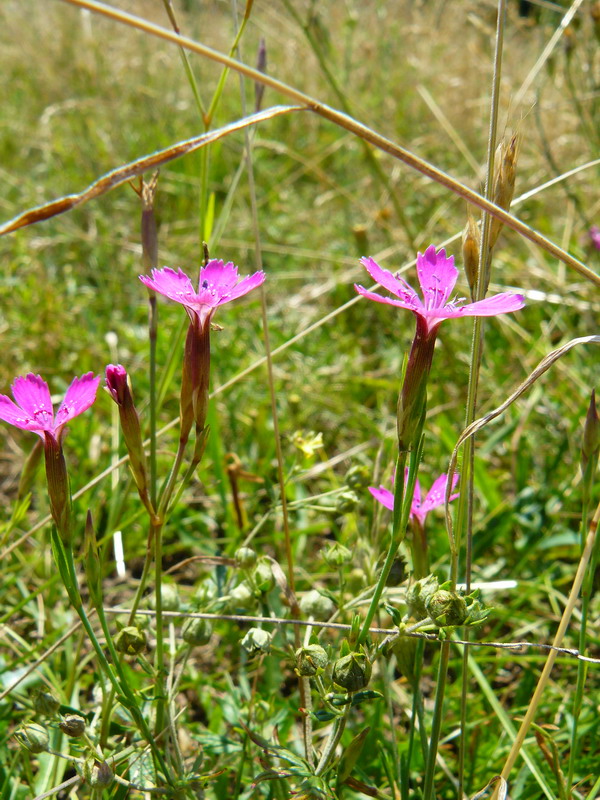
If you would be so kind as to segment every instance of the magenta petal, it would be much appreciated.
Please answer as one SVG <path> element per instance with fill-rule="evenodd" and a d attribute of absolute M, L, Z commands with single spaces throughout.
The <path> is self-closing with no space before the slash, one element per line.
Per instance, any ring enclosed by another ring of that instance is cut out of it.
<path fill-rule="evenodd" d="M 152 277 L 140 275 L 140 280 L 148 287 L 176 302 L 187 304 L 194 299 L 196 295 L 189 277 L 180 269 L 176 272 L 168 267 L 158 270 L 152 270 Z"/>
<path fill-rule="evenodd" d="M 28 373 L 26 377 L 17 377 L 12 386 L 12 392 L 16 402 L 31 419 L 31 424 L 25 429 L 32 430 L 52 430 L 54 416 L 52 403 L 48 385 L 39 375 Z"/>
<path fill-rule="evenodd" d="M 525 304 L 523 296 L 518 294 L 505 293 L 501 293 L 467 305 L 466 305 L 447 314 L 446 317 L 467 316 L 493 316 L 504 313 L 515 311 L 523 308 Z"/>
<path fill-rule="evenodd" d="M 228 294 L 236 284 L 238 279 L 238 268 L 231 262 L 225 263 L 221 260 L 214 259 L 209 261 L 205 267 L 201 268 L 200 273 L 198 293 L 200 293 L 206 284 L 216 291 L 219 295 Z"/>
<path fill-rule="evenodd" d="M 391 511 L 394 507 L 394 496 L 392 492 L 386 489 L 382 485 L 378 488 L 374 487 L 369 487 L 369 491 L 375 499 Z"/>
<path fill-rule="evenodd" d="M 251 275 L 243 278 L 228 294 L 223 300 L 223 302 L 228 302 L 231 300 L 239 298 L 262 284 L 265 280 L 266 276 L 263 271 L 259 271 Z"/>
<path fill-rule="evenodd" d="M 94 403 L 98 387 L 100 381 L 100 377 L 94 377 L 93 372 L 88 372 L 80 378 L 74 378 L 66 393 L 65 397 L 56 415 L 56 422 L 55 429 L 57 430 L 67 422 L 85 411 Z"/>
<path fill-rule="evenodd" d="M 454 265 L 454 256 L 447 257 L 444 248 L 437 252 L 434 245 L 430 245 L 424 254 L 418 253 L 417 258 L 417 273 L 423 296 L 424 306 L 429 309 L 443 307 L 448 300 L 454 288 L 458 275 L 458 271 Z"/>
<path fill-rule="evenodd" d="M 399 307 L 418 313 L 422 313 L 422 309 L 415 306 L 417 301 L 420 305 L 418 298 L 415 303 L 407 301 L 383 296 L 365 289 L 362 285 L 354 284 L 354 287 L 358 294 L 364 297 L 381 303 L 388 304 Z"/>
<path fill-rule="evenodd" d="M 39 433 L 43 436 L 43 428 L 37 420 L 27 414 L 8 397 L 5 395 L 0 395 L 0 419 L 23 430 L 34 431 Z"/>
<path fill-rule="evenodd" d="M 383 269 L 374 259 L 370 258 L 362 258 L 361 262 L 375 282 L 376 282 L 396 296 L 408 302 L 413 302 L 416 300 L 420 305 L 420 301 L 414 291 L 404 279 L 396 277 L 390 271 Z"/>

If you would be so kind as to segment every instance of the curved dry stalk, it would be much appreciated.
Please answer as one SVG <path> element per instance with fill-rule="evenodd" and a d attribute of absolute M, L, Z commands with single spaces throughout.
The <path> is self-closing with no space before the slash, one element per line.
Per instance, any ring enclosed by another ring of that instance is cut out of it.
<path fill-rule="evenodd" d="M 573 256 L 512 215 L 426 161 L 349 116 L 286 84 L 264 73 L 200 43 L 136 16 L 95 0 L 62 0 L 69 4 L 107 17 L 115 21 L 177 45 L 223 65 L 244 75 L 257 83 L 267 86 L 302 105 L 311 111 L 350 132 L 446 188 L 469 203 L 487 212 L 510 228 L 540 247 L 596 285 L 600 287 L 600 277 Z"/>
<path fill-rule="evenodd" d="M 23 212 L 0 226 L 0 236 L 10 233 L 22 228 L 64 213 L 84 203 L 96 198 L 146 172 L 151 172 L 164 164 L 209 145 L 230 134 L 287 113 L 306 110 L 303 106 L 275 106 L 260 112 L 243 118 L 223 127 L 175 144 L 130 162 L 103 175 L 79 193 L 67 195 L 50 202 Z"/>
<path fill-rule="evenodd" d="M 449 506 L 449 499 L 451 491 L 451 478 L 457 468 L 458 454 L 461 445 L 490 422 L 499 416 L 522 395 L 558 360 L 576 346 L 583 344 L 600 344 L 600 334 L 572 339 L 543 358 L 538 365 L 508 398 L 499 406 L 475 421 L 465 428 L 459 437 L 450 458 L 448 473 L 449 478 L 445 496 L 445 515 L 448 537 L 450 542 L 451 552 L 455 552 L 455 542 L 452 521 Z"/>

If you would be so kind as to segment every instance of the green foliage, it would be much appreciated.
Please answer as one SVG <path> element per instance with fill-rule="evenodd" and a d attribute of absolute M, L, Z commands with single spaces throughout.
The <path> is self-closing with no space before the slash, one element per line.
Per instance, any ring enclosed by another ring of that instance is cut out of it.
<path fill-rule="evenodd" d="M 134 620 L 117 609 L 132 608 L 150 538 L 148 520 L 125 465 L 89 484 L 126 453 L 111 400 L 101 391 L 92 411 L 72 422 L 63 443 L 74 499 L 74 563 L 50 527 L 44 480 L 33 455 L 19 492 L 20 474 L 33 445 L 32 434 L 2 426 L 0 541 L 4 560 L 0 593 L 0 796 L 25 800 L 87 774 L 76 794 L 88 798 L 98 752 L 122 783 L 106 780 L 103 798 L 124 798 L 134 788 L 168 784 L 172 797 L 313 798 L 403 797 L 421 792 L 441 648 L 438 640 L 418 647 L 405 635 L 383 649 L 377 633 L 357 652 L 354 641 L 389 543 L 389 514 L 374 503 L 367 486 L 387 482 L 396 458 L 395 414 L 402 364 L 415 330 L 412 314 L 357 299 L 351 284 L 367 282 L 357 258 L 370 254 L 395 273 L 429 245 L 457 235 L 466 221 L 464 203 L 434 183 L 316 116 L 303 112 L 278 117 L 250 132 L 254 181 L 249 181 L 242 133 L 165 166 L 160 172 L 156 204 L 160 262 L 195 275 L 202 260 L 201 231 L 211 231 L 210 256 L 235 261 L 243 275 L 255 270 L 255 225 L 261 244 L 290 545 L 286 551 L 260 297 L 253 293 L 220 311 L 213 339 L 209 434 L 205 455 L 169 509 L 162 539 L 163 606 L 164 659 L 159 665 L 155 600 L 142 596 Z M 501 771 L 548 654 L 531 646 L 522 654 L 482 646 L 486 642 L 551 643 L 579 562 L 585 518 L 597 500 L 597 479 L 585 496 L 579 475 L 582 424 L 598 368 L 591 346 L 574 349 L 478 438 L 474 466 L 473 578 L 484 591 L 444 598 L 460 605 L 459 616 L 444 606 L 424 632 L 436 640 L 463 634 L 457 622 L 473 623 L 465 737 L 465 792 L 473 795 Z M 82 188 L 113 168 L 205 130 L 175 46 L 60 3 L 21 4 L 10 0 L 0 7 L 0 61 L 5 87 L 0 143 L 3 183 L 1 219 Z M 260 35 L 266 38 L 269 73 L 337 108 L 341 91 L 352 115 L 471 186 L 478 185 L 487 136 L 493 20 L 486 5 L 456 15 L 446 3 L 319 4 L 313 1 L 291 5 L 255 4 L 242 37 L 240 59 L 251 65 Z M 0 239 L 1 394 L 16 375 L 39 371 L 58 398 L 75 375 L 119 361 L 129 372 L 145 436 L 150 433 L 147 292 L 141 283 L 140 202 L 127 184 L 67 213 Z M 517 196 L 598 156 L 599 108 L 591 103 L 599 53 L 594 24 L 584 4 L 569 37 L 534 81 L 535 92 L 516 108 L 508 107 L 559 21 L 547 8 L 535 27 L 508 13 L 501 123 L 521 130 L 514 213 L 596 269 L 600 257 L 587 236 L 599 208 L 589 170 L 558 183 L 522 203 Z M 491 289 L 525 291 L 526 310 L 486 325 L 477 414 L 482 416 L 501 403 L 549 351 L 572 338 L 598 332 L 596 287 L 504 228 L 494 253 Z M 538 711 L 538 745 L 527 742 L 512 778 L 511 797 L 577 797 L 566 779 L 578 661 L 562 653 Z M 443 471 L 464 424 L 472 326 L 466 319 L 447 321 L 440 331 L 429 388 L 423 482 Z M 182 308 L 158 298 L 158 429 L 177 418 L 185 321 Z M 578 726 L 580 741 L 572 777 L 583 797 L 594 785 L 598 761 L 597 662 L 590 662 Z M 225 5 L 173 4 L 182 32 L 227 53 L 235 32 Z M 430 615 L 426 602 L 407 604 L 407 566 L 387 590 L 376 625 L 403 631 Z M 442 737 L 458 729 L 461 709 L 462 648 L 450 649 Z M 236 74 L 229 73 L 212 128 L 250 114 L 253 85 L 245 79 L 246 110 Z M 449 577 L 449 549 L 441 513 L 426 521 L 435 588 Z M 444 770 L 435 772 L 436 797 L 454 797 L 458 756 L 454 738 L 443 743 Z M 207 107 L 221 74 L 219 65 L 190 55 L 190 64 Z M 89 615 L 100 653 L 77 622 L 75 570 L 85 607 L 99 606 L 99 580 L 107 620 Z M 174 426 L 157 440 L 158 483 L 167 478 L 178 443 Z M 348 629 L 306 629 L 269 621 L 295 615 L 298 601 L 306 618 L 341 621 Z M 61 713 L 85 717 L 87 739 L 68 741 L 58 725 Z M 20 732 L 42 724 L 51 753 L 19 748 Z M 588 654 L 599 655 L 598 604 L 592 593 L 588 621 Z M 185 622 L 186 613 L 261 617 L 262 621 L 219 619 Z M 126 576 L 116 573 L 114 532 L 124 540 Z M 167 689 L 164 729 L 155 729 L 161 686 Z M 168 26 L 167 16 L 139 1 L 132 7 Z M 165 762 L 152 756 L 136 707 Z M 565 647 L 579 647 L 577 618 L 567 632 Z M 69 599 L 52 558 L 52 545 L 70 585 Z M 517 589 L 490 590 L 487 582 L 516 579 Z M 57 698 L 59 710 L 39 706 L 40 691 Z M 83 539 L 88 510 L 94 518 L 93 541 Z M 307 753 L 302 740 L 308 719 L 315 730 Z M 100 655 L 118 666 L 111 682 Z M 262 106 L 282 100 L 268 88 Z M 447 246 L 461 264 L 457 239 Z M 457 295 L 469 295 L 461 274 Z M 403 275 L 415 285 L 412 266 Z"/>

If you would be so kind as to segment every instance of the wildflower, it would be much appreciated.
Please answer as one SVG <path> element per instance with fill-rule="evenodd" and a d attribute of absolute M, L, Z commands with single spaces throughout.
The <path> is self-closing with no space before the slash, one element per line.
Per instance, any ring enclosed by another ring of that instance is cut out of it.
<path fill-rule="evenodd" d="M 152 271 L 151 277 L 141 275 L 140 280 L 149 288 L 184 306 L 190 320 L 185 346 L 180 405 L 181 426 L 180 439 L 183 444 L 187 440 L 192 424 L 196 421 L 197 443 L 201 440 L 200 434 L 204 431 L 208 402 L 210 363 L 210 323 L 217 307 L 242 296 L 262 284 L 265 279 L 265 272 L 259 271 L 238 281 L 238 268 L 232 263 L 213 259 L 200 269 L 198 291 L 194 290 L 191 280 L 181 269 L 176 271 L 168 267 Z"/>
<path fill-rule="evenodd" d="M 409 520 L 411 531 L 410 541 L 413 565 L 413 576 L 418 579 L 423 578 L 429 573 L 428 541 L 425 532 L 425 520 L 429 512 L 435 508 L 443 505 L 448 483 L 447 474 L 442 474 L 435 480 L 426 496 L 422 499 L 421 489 L 418 479 L 415 483 L 414 492 L 411 504 Z M 379 488 L 369 487 L 369 490 L 375 499 L 390 510 L 394 510 L 394 494 L 381 485 Z M 459 478 L 458 474 L 454 474 L 451 485 L 451 490 L 454 489 Z M 459 495 L 455 493 L 450 495 L 449 501 L 456 499 Z M 405 469 L 405 486 L 408 481 L 408 469 Z"/>
<path fill-rule="evenodd" d="M 412 311 L 416 318 L 416 331 L 409 356 L 402 388 L 398 401 L 397 426 L 399 449 L 405 452 L 413 448 L 419 440 L 422 429 L 427 399 L 426 388 L 439 326 L 445 319 L 469 316 L 492 316 L 520 309 L 524 306 L 523 296 L 503 293 L 472 303 L 465 304 L 461 299 L 449 300 L 458 276 L 453 257 L 447 257 L 444 248 L 437 252 L 432 244 L 424 253 L 417 254 L 417 271 L 423 299 L 415 292 L 407 282 L 380 267 L 372 258 L 363 258 L 362 262 L 372 278 L 393 294 L 394 298 L 382 296 L 355 284 L 356 291 L 363 296 L 381 303 L 391 304 Z"/>
<path fill-rule="evenodd" d="M 43 440 L 52 439 L 57 443 L 61 441 L 66 423 L 87 410 L 94 402 L 100 378 L 94 377 L 91 371 L 79 378 L 74 378 L 55 416 L 48 386 L 40 376 L 30 373 L 25 377 L 17 377 L 12 386 L 12 391 L 16 404 L 5 395 L 0 395 L 0 418 L 18 428 L 34 432 L 41 436 Z"/>
<path fill-rule="evenodd" d="M 413 498 L 411 504 L 410 519 L 423 526 L 427 515 L 433 509 L 443 505 L 447 486 L 448 479 L 446 474 L 442 474 L 435 480 L 426 496 L 422 501 L 420 482 L 416 479 Z M 394 493 L 383 486 L 378 487 L 369 487 L 370 492 L 374 498 L 388 509 L 393 511 L 394 505 Z M 457 472 L 452 479 L 451 489 L 455 488 L 459 476 Z M 453 501 L 460 495 L 456 493 L 450 495 L 449 501 Z M 405 472 L 405 486 L 408 481 L 408 468 Z"/>
<path fill-rule="evenodd" d="M 152 270 L 152 277 L 140 276 L 140 280 L 148 287 L 184 306 L 192 322 L 198 322 L 201 328 L 205 327 L 210 321 L 217 307 L 240 297 L 262 284 L 265 279 L 265 272 L 259 271 L 238 281 L 238 268 L 231 262 L 225 263 L 221 260 L 213 259 L 200 269 L 199 285 L 196 293 L 189 277 L 180 269 L 176 272 L 168 267 L 158 270 Z"/>
<path fill-rule="evenodd" d="M 16 404 L 5 395 L 0 395 L 0 418 L 21 429 L 37 433 L 43 439 L 48 489 L 52 516 L 63 541 L 70 540 L 70 495 L 67 471 L 62 448 L 62 441 L 66 424 L 75 417 L 87 410 L 94 403 L 100 378 L 90 372 L 73 380 L 55 416 L 48 385 L 40 376 L 30 373 L 26 376 L 16 378 L 12 386 L 12 391 Z"/>
<path fill-rule="evenodd" d="M 503 293 L 472 303 L 463 304 L 460 300 L 449 300 L 457 280 L 458 272 L 454 265 L 453 255 L 447 258 L 444 248 L 437 252 L 432 244 L 423 254 L 417 254 L 417 273 L 423 297 L 423 301 L 406 281 L 379 266 L 372 258 L 362 258 L 361 262 L 373 279 L 399 299 L 385 297 L 370 291 L 359 285 L 355 285 L 356 291 L 363 296 L 381 303 L 386 303 L 407 309 L 413 312 L 417 319 L 417 326 L 421 327 L 423 335 L 431 335 L 436 332 L 442 321 L 446 319 L 468 316 L 492 316 L 521 309 L 524 305 L 523 297 L 517 294 Z"/>

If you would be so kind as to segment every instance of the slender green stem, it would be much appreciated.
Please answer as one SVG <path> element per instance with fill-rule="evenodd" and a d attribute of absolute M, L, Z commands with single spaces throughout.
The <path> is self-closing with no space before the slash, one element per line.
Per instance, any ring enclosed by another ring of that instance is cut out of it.
<path fill-rule="evenodd" d="M 572 713 L 573 717 L 567 778 L 567 787 L 572 786 L 576 761 L 578 754 L 581 750 L 583 737 L 579 733 L 579 720 L 581 712 L 587 672 L 587 663 L 579 659 L 578 665 L 576 686 Z M 596 571 L 600 554 L 600 536 L 595 541 L 588 569 L 582 588 L 581 626 L 580 626 L 578 648 L 581 655 L 585 653 L 587 641 L 587 626 L 594 581 Z M 585 496 L 582 514 L 581 532 L 582 552 L 585 541 L 584 537 L 588 525 L 589 497 Z M 590 461 L 587 467 L 593 472 L 596 466 Z M 586 480 L 585 473 L 582 481 L 585 486 Z"/>
<path fill-rule="evenodd" d="M 406 528 L 402 529 L 402 515 L 401 510 L 403 505 L 404 489 L 404 475 L 407 456 L 407 452 L 403 451 L 398 453 L 394 485 L 394 505 L 392 531 L 388 552 L 377 583 L 359 635 L 356 642 L 357 649 L 366 639 L 389 575 L 394 562 L 397 551 L 404 537 Z"/>
<path fill-rule="evenodd" d="M 326 771 L 332 760 L 335 754 L 335 750 L 343 734 L 349 713 L 350 706 L 348 704 L 343 711 L 345 712 L 334 720 L 332 726 L 332 731 L 327 741 L 318 764 L 315 770 L 315 775 L 320 776 Z"/>
<path fill-rule="evenodd" d="M 436 685 L 435 701 L 427 759 L 423 785 L 423 800 L 434 800 L 433 787 L 438 744 L 442 723 L 444 699 L 448 668 L 450 649 L 450 642 L 442 642 Z"/>
<path fill-rule="evenodd" d="M 465 445 L 460 493 L 460 507 L 457 512 L 456 548 L 452 555 L 451 579 L 455 585 L 458 577 L 458 562 L 462 529 L 466 514 L 466 540 L 465 571 L 466 593 L 470 591 L 472 559 L 475 440 L 472 436 Z M 497 23 L 487 156 L 487 164 L 484 196 L 491 201 L 493 191 L 494 165 L 497 135 L 504 32 L 506 17 L 506 0 L 498 0 Z M 475 420 L 481 363 L 484 345 L 484 331 L 483 318 L 475 318 L 474 322 L 468 391 L 465 419 L 465 428 Z M 475 293 L 475 300 L 482 300 L 485 296 L 490 281 L 492 252 L 489 246 L 492 218 L 489 214 L 483 212 L 478 278 Z M 460 715 L 461 734 L 459 748 L 458 771 L 459 797 L 463 797 L 466 743 L 467 702 L 469 673 L 468 668 L 468 649 L 466 645 L 463 652 Z M 464 629 L 464 638 L 469 639 L 469 629 Z"/>

